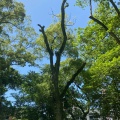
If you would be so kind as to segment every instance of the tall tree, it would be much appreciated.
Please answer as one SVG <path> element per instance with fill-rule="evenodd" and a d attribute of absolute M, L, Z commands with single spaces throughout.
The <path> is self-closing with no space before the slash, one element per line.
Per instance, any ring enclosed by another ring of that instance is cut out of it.
<path fill-rule="evenodd" d="M 36 56 L 31 53 L 33 53 L 32 46 L 35 45 L 34 42 L 31 41 L 36 38 L 36 34 L 33 28 L 30 27 L 30 21 L 28 17 L 26 16 L 23 4 L 12 0 L 1 0 L 0 3 L 0 92 L 0 110 L 2 110 L 1 107 L 5 105 L 4 103 L 6 102 L 4 98 L 4 94 L 8 89 L 8 88 L 12 89 L 16 86 L 20 85 L 20 76 L 18 72 L 11 66 L 14 65 L 18 65 L 25 66 L 26 63 L 34 64 L 35 57 Z M 2 115 L 2 113 L 0 117 L 4 117 Z"/>
<path fill-rule="evenodd" d="M 62 37 L 58 39 L 56 39 L 56 40 L 59 45 L 59 48 L 58 46 L 57 50 L 52 48 L 50 45 L 48 36 L 47 35 L 44 29 L 46 27 L 39 24 L 38 25 L 40 28 L 40 32 L 42 33 L 47 52 L 48 52 L 49 56 L 50 63 L 51 79 L 50 79 L 52 83 L 51 87 L 52 97 L 54 105 L 53 108 L 54 106 L 54 119 L 57 120 L 63 120 L 63 105 L 62 103 L 64 95 L 65 97 L 66 92 L 79 73 L 82 71 L 86 63 L 84 61 L 80 66 L 80 68 L 76 70 L 76 72 L 72 75 L 70 79 L 66 84 L 64 87 L 64 88 L 61 92 L 60 89 L 59 75 L 60 73 L 60 64 L 61 58 L 66 47 L 68 40 L 69 39 L 67 34 L 66 31 L 66 27 L 67 27 L 65 23 L 65 10 L 67 6 L 68 8 L 68 5 L 67 0 L 63 0 L 61 7 L 61 19 L 60 26 Z M 54 62 L 53 58 L 56 57 L 56 60 L 54 65 Z M 53 38 L 54 40 L 54 35 Z"/>
<path fill-rule="evenodd" d="M 98 106 L 101 110 L 101 115 L 105 117 L 109 116 L 112 114 L 113 119 L 120 119 L 118 118 L 120 117 L 116 118 L 116 116 L 119 116 L 119 110 L 118 103 L 119 105 L 119 97 L 116 100 L 116 95 L 119 96 L 119 85 L 118 86 L 119 80 L 119 64 L 120 66 L 119 59 L 119 47 L 120 49 L 119 43 L 115 41 L 117 39 L 116 38 L 112 36 L 110 32 L 114 33 L 115 36 L 116 34 L 118 39 L 120 30 L 119 29 L 120 25 L 118 21 L 119 21 L 119 17 L 113 7 L 114 6 L 109 6 L 106 10 L 105 4 L 100 3 L 93 16 L 104 23 L 108 28 L 107 33 L 105 30 L 103 26 L 92 20 L 90 21 L 88 25 L 85 29 L 79 28 L 78 31 L 78 42 L 80 46 L 81 55 L 89 62 L 88 71 L 90 74 L 90 78 L 92 79 L 87 79 L 85 88 L 84 89 L 88 90 L 89 94 L 94 93 L 92 98 L 96 95 L 96 99 L 93 105 Z M 116 112 L 114 111 L 118 111 L 118 112 Z"/>

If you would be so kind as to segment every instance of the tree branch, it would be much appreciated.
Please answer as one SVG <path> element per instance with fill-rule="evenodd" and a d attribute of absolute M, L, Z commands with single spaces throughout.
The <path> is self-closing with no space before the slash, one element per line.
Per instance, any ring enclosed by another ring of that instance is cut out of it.
<path fill-rule="evenodd" d="M 77 108 L 78 106 L 81 110 L 84 115 L 85 113 L 85 112 L 82 106 L 80 105 L 76 102 Z"/>
<path fill-rule="evenodd" d="M 110 1 L 117 13 L 120 18 L 120 12 L 118 8 L 114 2 L 112 1 L 114 0 L 110 0 Z"/>
<path fill-rule="evenodd" d="M 89 1 L 90 3 L 90 13 L 92 17 L 92 1 L 91 0 Z"/>
<path fill-rule="evenodd" d="M 42 32 L 44 39 L 45 44 L 48 52 L 50 53 L 48 54 L 53 54 L 53 51 L 50 49 L 47 37 L 44 30 L 45 26 L 41 26 L 40 24 L 37 25 L 40 27 L 39 31 Z"/>
<path fill-rule="evenodd" d="M 65 4 L 67 0 L 63 0 L 61 8 L 61 26 L 63 37 L 63 42 L 59 50 L 59 52 L 61 55 L 64 50 L 66 44 L 67 38 L 65 27 Z M 68 7 L 68 6 L 67 5 L 67 7 Z"/>
<path fill-rule="evenodd" d="M 85 111 L 82 106 L 83 105 L 79 105 L 76 100 L 76 104 L 79 109 L 80 107 L 80 111 L 81 110 L 83 114 L 81 118 L 84 119 L 85 119 L 87 115 L 89 112 L 89 105 L 87 106 L 87 110 Z"/>
<path fill-rule="evenodd" d="M 20 29 L 20 27 L 12 23 L 12 22 L 5 21 L 1 23 L 4 24 L 10 24 L 17 28 L 17 29 L 21 30 L 23 29 Z"/>
<path fill-rule="evenodd" d="M 107 26 L 106 26 L 100 21 L 92 16 L 89 17 L 89 18 L 96 22 L 101 26 L 107 31 L 108 30 Z"/>
<path fill-rule="evenodd" d="M 101 22 L 101 21 L 97 19 L 92 16 L 88 17 L 97 23 L 101 26 L 107 31 L 108 31 L 108 32 L 116 41 L 120 46 L 120 40 L 114 33 L 110 31 L 109 33 L 108 28 L 108 27 Z"/>
<path fill-rule="evenodd" d="M 48 52 L 50 56 L 50 65 L 52 72 L 53 70 L 53 52 L 50 47 L 48 41 L 47 37 L 44 30 L 45 26 L 41 26 L 40 24 L 37 25 L 40 27 L 39 31 L 42 32 L 45 44 Z"/>
<path fill-rule="evenodd" d="M 61 26 L 63 37 L 63 42 L 58 52 L 57 50 L 55 54 L 56 54 L 56 63 L 55 64 L 56 72 L 57 76 L 59 72 L 60 62 L 61 55 L 64 50 L 66 44 L 67 38 L 65 27 L 65 8 L 69 6 L 65 6 L 65 2 L 67 5 L 66 1 L 68 0 L 63 0 L 61 7 Z"/>
<path fill-rule="evenodd" d="M 73 73 L 73 75 L 69 81 L 67 83 L 62 93 L 61 92 L 61 97 L 65 97 L 64 96 L 69 87 L 73 82 L 78 75 L 83 69 L 85 67 L 86 63 L 84 62 L 81 66 L 76 72 L 74 75 Z"/>

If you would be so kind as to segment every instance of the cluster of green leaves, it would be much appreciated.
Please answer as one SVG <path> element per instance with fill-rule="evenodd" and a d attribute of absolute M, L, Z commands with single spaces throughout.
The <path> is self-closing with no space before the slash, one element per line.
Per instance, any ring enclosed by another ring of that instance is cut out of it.
<path fill-rule="evenodd" d="M 1 29 L 0 36 L 0 56 L 4 58 L 9 65 L 14 64 L 23 65 L 24 67 L 26 61 L 27 62 L 31 62 L 31 64 L 33 59 L 34 61 L 35 57 L 31 54 L 32 50 L 29 48 L 31 47 L 34 45 L 35 45 L 33 41 L 32 43 L 33 38 L 34 40 L 36 36 L 36 34 L 33 28 L 30 27 L 30 21 L 27 16 L 26 18 L 24 7 L 25 6 L 21 3 L 19 3 L 15 1 L 9 0 L 2 0 L 0 3 L 0 25 Z M 30 58 L 31 58 L 31 60 L 27 59 Z"/>
<path fill-rule="evenodd" d="M 83 57 L 85 59 L 88 61 L 87 71 L 88 71 L 90 78 L 85 80 L 85 83 L 83 87 L 84 90 L 91 95 L 91 100 L 93 100 L 91 108 L 94 106 L 95 107 L 99 108 L 101 111 L 102 116 L 113 115 L 114 119 L 117 119 L 117 115 L 118 117 L 120 112 L 119 105 L 119 93 L 120 87 L 119 89 L 119 84 L 120 68 L 119 70 L 120 62 L 120 57 L 119 51 L 120 47 L 116 42 L 114 38 L 110 36 L 109 32 L 113 32 L 118 38 L 120 38 L 119 34 L 120 30 L 119 31 L 120 25 L 118 21 L 119 21 L 119 17 L 116 13 L 115 8 L 114 10 L 113 6 L 107 6 L 106 8 L 106 4 L 100 3 L 94 13 L 93 16 L 99 20 L 105 25 L 108 27 L 108 31 L 105 31 L 105 29 L 97 23 L 92 20 L 91 20 L 86 28 L 78 28 L 78 38 L 80 53 Z M 108 1 L 105 2 L 108 3 Z"/>
<path fill-rule="evenodd" d="M 36 33 L 33 28 L 30 27 L 30 22 L 29 17 L 26 16 L 24 6 L 22 3 L 17 2 L 13 0 L 1 0 L 0 3 L 0 107 L 1 113 L 0 115 L 1 119 L 4 119 L 6 113 L 9 114 L 11 110 L 7 110 L 7 107 L 11 106 L 11 104 L 7 104 L 6 105 L 7 101 L 4 97 L 5 92 L 9 90 L 9 89 L 13 89 L 18 88 L 21 84 L 21 75 L 11 66 L 14 65 L 18 65 L 25 66 L 27 62 L 28 63 L 31 65 L 32 65 L 36 62 L 35 61 L 36 58 L 34 53 L 32 47 L 35 46 L 34 42 L 32 42 L 36 37 L 37 34 Z"/>

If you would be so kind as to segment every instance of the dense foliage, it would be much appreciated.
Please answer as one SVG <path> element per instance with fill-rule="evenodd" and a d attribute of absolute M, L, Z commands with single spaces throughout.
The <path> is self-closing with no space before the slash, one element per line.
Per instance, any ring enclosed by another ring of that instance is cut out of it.
<path fill-rule="evenodd" d="M 36 34 L 33 28 L 30 27 L 29 22 L 30 21 L 25 14 L 24 5 L 15 1 L 11 0 L 1 0 L 0 3 L 0 119 L 5 119 L 3 118 L 7 115 L 5 114 L 10 114 L 11 105 L 9 101 L 6 101 L 6 99 L 4 96 L 5 92 L 10 89 L 14 89 L 20 86 L 21 82 L 21 76 L 18 71 L 13 68 L 13 65 L 18 65 L 25 66 L 26 63 L 34 64 L 35 56 L 31 51 L 32 50 L 31 48 L 34 44 L 35 43 L 30 41 L 36 38 Z"/>
<path fill-rule="evenodd" d="M 1 45 L 0 50 L 0 110 L 0 119 L 5 118 L 6 114 L 14 116 L 14 119 L 31 120 L 68 120 L 75 120 L 79 119 L 85 120 L 90 111 L 99 110 L 99 115 L 97 112 L 96 116 L 100 116 L 103 120 L 107 117 L 111 117 L 115 120 L 120 119 L 120 106 L 119 108 L 120 100 L 120 37 L 120 16 L 119 1 L 114 2 L 113 0 L 83 0 L 77 0 L 76 4 L 80 7 L 90 6 L 90 20 L 88 24 L 85 28 L 80 28 L 78 25 L 77 33 L 69 27 L 69 22 L 65 11 L 69 5 L 66 0 L 62 1 L 61 9 L 61 13 L 58 15 L 53 15 L 58 18 L 56 18 L 56 22 L 52 23 L 49 27 L 45 29 L 45 27 L 39 24 L 41 35 L 36 39 L 36 34 L 30 26 L 29 21 L 25 14 L 24 5 L 20 3 L 10 0 L 2 0 L 0 4 L 0 41 Z M 38 73 L 31 71 L 26 75 L 20 75 L 18 71 L 13 68 L 13 65 L 19 65 L 24 66 L 28 63 L 36 68 L 36 59 L 40 60 L 41 58 L 49 60 L 49 63 L 44 64 L 43 66 L 37 65 L 40 69 Z M 4 94 L 9 89 L 18 89 L 18 94 L 11 94 L 16 100 L 14 105 L 5 99 Z M 93 2 L 97 3 L 97 7 L 93 13 Z"/>

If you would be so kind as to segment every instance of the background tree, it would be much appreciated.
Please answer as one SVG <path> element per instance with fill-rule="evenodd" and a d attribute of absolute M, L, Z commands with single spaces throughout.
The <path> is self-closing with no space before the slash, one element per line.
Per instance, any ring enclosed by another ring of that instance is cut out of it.
<path fill-rule="evenodd" d="M 30 27 L 30 21 L 25 14 L 24 5 L 21 3 L 11 0 L 1 0 L 0 5 L 0 92 L 1 90 L 0 97 L 0 109 L 1 111 L 4 104 L 5 106 L 6 99 L 3 99 L 4 97 L 5 92 L 9 89 L 12 89 L 20 85 L 20 80 L 21 78 L 18 72 L 13 67 L 13 65 L 18 65 L 25 66 L 26 63 L 34 64 L 35 57 L 32 53 L 33 50 L 31 49 L 34 44 L 35 43 L 30 41 L 36 38 L 36 34 L 33 28 Z M 2 114 L 2 110 L 1 113 L 0 117 L 4 117 Z M 3 113 L 5 114 L 4 110 Z M 0 118 L 3 119 L 5 118 Z"/>
<path fill-rule="evenodd" d="M 119 115 L 119 108 L 118 106 L 119 102 L 118 98 L 114 99 L 116 93 L 119 97 L 119 85 L 117 85 L 119 82 L 119 69 L 118 69 L 120 64 L 119 61 L 119 44 L 114 36 L 110 35 L 112 30 L 112 34 L 116 35 L 119 40 L 119 28 L 120 26 L 118 20 L 119 20 L 119 16 L 117 15 L 115 10 L 113 6 L 109 6 L 106 10 L 105 4 L 100 3 L 98 7 L 93 15 L 97 20 L 101 22 L 99 25 L 97 21 L 95 21 L 91 20 L 88 25 L 85 29 L 79 28 L 78 31 L 78 40 L 80 47 L 81 55 L 83 55 L 83 58 L 87 60 L 89 64 L 89 66 L 87 66 L 88 71 L 90 74 L 90 78 L 86 83 L 85 89 L 92 92 L 92 90 L 95 96 L 96 96 L 96 100 L 93 105 L 98 106 L 101 110 L 102 108 L 101 113 L 104 117 L 111 116 L 115 119 L 117 119 L 115 113 L 118 117 Z M 102 26 L 103 24 L 107 26 L 108 30 L 106 32 L 104 27 Z M 116 109 L 118 112 L 114 113 L 114 109 Z M 116 107 L 112 108 L 114 103 Z"/>

